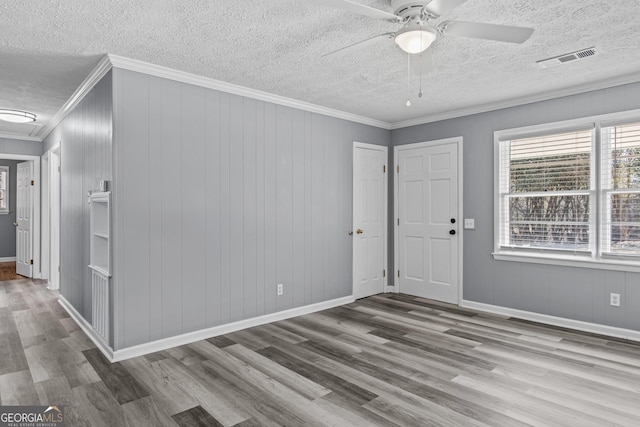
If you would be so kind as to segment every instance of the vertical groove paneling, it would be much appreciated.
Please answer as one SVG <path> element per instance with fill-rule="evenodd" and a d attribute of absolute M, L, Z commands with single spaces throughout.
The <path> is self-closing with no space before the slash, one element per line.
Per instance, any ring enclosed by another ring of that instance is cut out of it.
<path fill-rule="evenodd" d="M 283 295 L 277 297 L 277 311 L 292 308 L 292 270 L 293 246 L 292 242 L 293 236 L 292 230 L 293 212 L 293 196 L 292 192 L 293 184 L 292 145 L 293 141 L 292 130 L 292 111 L 289 107 L 276 106 L 276 130 L 277 134 L 276 149 L 276 224 L 277 282 L 285 285 Z"/>
<path fill-rule="evenodd" d="M 118 69 L 120 92 L 117 108 L 123 122 L 117 131 L 116 150 L 122 150 L 118 179 L 122 179 L 122 202 L 117 219 L 124 229 L 116 251 L 123 252 L 121 274 L 115 285 L 123 296 L 119 328 L 126 332 L 115 347 L 123 348 L 153 340 L 351 294 L 351 244 L 346 232 L 351 222 L 351 160 L 352 138 L 385 145 L 389 143 L 389 132 L 268 103 Z M 284 295 L 276 296 L 276 283 L 284 283 Z M 132 229 L 139 225 L 144 231 Z"/>
<path fill-rule="evenodd" d="M 305 242 L 306 238 L 305 225 L 305 148 L 304 140 L 305 136 L 305 111 L 293 110 L 293 114 L 292 123 L 293 127 L 292 152 L 292 215 L 292 265 L 293 269 L 291 283 L 288 287 L 288 290 L 291 295 L 291 307 L 297 307 L 305 305 Z"/>
<path fill-rule="evenodd" d="M 229 266 L 230 270 L 229 285 L 229 321 L 235 321 L 242 319 L 244 306 L 244 224 L 244 197 L 243 193 L 244 187 L 243 138 L 244 131 L 243 124 L 243 99 L 235 95 L 230 95 L 230 128 L 229 165 L 230 169 L 229 180 L 229 223 L 228 227 L 230 235 L 229 250 Z"/>
<path fill-rule="evenodd" d="M 308 226 L 308 231 L 311 236 L 311 287 L 312 303 L 323 301 L 325 298 L 326 271 L 324 267 L 325 263 L 324 236 L 326 236 L 324 224 L 324 205 L 325 201 L 324 196 L 325 179 L 324 156 L 324 117 L 317 115 L 313 115 L 312 119 L 311 166 L 311 222 Z"/>
<path fill-rule="evenodd" d="M 221 273 L 220 284 L 221 288 L 220 297 L 220 319 L 223 324 L 228 322 L 230 315 L 229 311 L 230 291 L 230 285 L 231 277 L 229 265 L 230 259 L 230 229 L 229 225 L 230 221 L 229 209 L 230 203 L 230 187 L 229 183 L 230 175 L 230 99 L 231 95 L 221 92 L 220 97 L 221 118 L 220 125 L 220 179 L 221 191 L 220 208 L 222 213 L 220 222 L 221 232 Z"/>
<path fill-rule="evenodd" d="M 221 260 L 222 256 L 221 249 L 221 214 L 222 210 L 221 199 L 221 177 L 220 173 L 221 165 L 221 114 L 220 95 L 217 91 L 208 90 L 206 101 L 206 139 L 205 146 L 206 170 L 205 181 L 206 221 L 205 230 L 207 247 L 206 252 L 206 320 L 207 326 L 219 325 L 221 321 L 220 306 L 221 278 Z"/>
<path fill-rule="evenodd" d="M 243 98 L 243 115 L 245 123 L 242 142 L 243 172 L 243 252 L 243 309 L 242 318 L 255 317 L 257 312 L 257 247 L 256 243 L 257 231 L 257 210 L 256 151 L 256 127 L 257 121 L 256 100 Z"/>
<path fill-rule="evenodd" d="M 180 110 L 181 104 L 180 84 L 166 80 L 161 80 L 162 92 L 161 105 L 163 122 L 150 124 L 161 128 L 161 139 L 155 149 L 161 151 L 162 160 L 160 185 L 162 189 L 161 216 L 161 229 L 152 231 L 161 235 L 162 303 L 162 331 L 161 336 L 166 337 L 179 334 L 182 330 L 182 288 L 176 284 L 182 281 L 182 266 L 179 261 L 182 257 L 182 176 L 181 149 L 182 145 L 180 127 L 176 123 L 176 110 Z M 136 142 L 123 135 L 122 141 L 115 141 L 122 145 Z M 127 293 L 127 289 L 122 289 L 123 293 Z"/>
<path fill-rule="evenodd" d="M 324 145 L 324 207 L 324 236 L 323 240 L 324 246 L 324 265 L 332 267 L 325 271 L 324 294 L 324 299 L 331 299 L 336 298 L 338 291 L 338 277 L 339 263 L 336 238 L 336 230 L 338 229 L 337 212 L 339 208 L 339 202 L 337 190 L 337 155 L 335 142 L 339 136 L 339 132 L 336 119 L 324 117 L 324 136 L 327 142 Z"/>
<path fill-rule="evenodd" d="M 157 231 L 162 230 L 163 212 L 162 207 L 163 197 L 165 190 L 162 185 L 163 177 L 162 167 L 163 163 L 163 135 L 161 126 L 149 126 L 149 134 L 147 151 L 149 160 L 149 177 L 148 181 L 149 205 L 148 209 L 149 221 L 148 227 L 149 231 L 149 281 L 150 285 L 149 306 L 150 340 L 157 340 L 162 338 L 163 302 L 163 288 L 165 281 L 163 274 L 163 256 L 162 233 Z M 162 81 L 155 79 L 149 79 L 149 123 L 159 123 L 173 119 L 165 116 L 166 112 L 163 108 L 163 100 Z"/>
<path fill-rule="evenodd" d="M 140 337 L 149 340 L 151 326 L 149 321 L 150 305 L 150 250 L 149 181 L 150 173 L 149 150 L 149 85 L 150 77 L 140 74 L 120 82 L 123 86 L 123 107 L 119 125 L 124 135 L 128 135 L 134 143 L 121 145 L 122 155 L 121 161 L 122 175 L 117 177 L 125 183 L 120 196 L 121 207 L 127 214 L 115 218 L 120 224 L 123 238 L 118 247 L 123 253 L 121 269 L 121 287 L 126 290 L 123 309 L 124 321 L 127 326 L 124 330 L 123 347 L 133 345 Z M 130 96 L 134 92 L 139 92 L 139 96 Z"/>
<path fill-rule="evenodd" d="M 305 304 L 309 304 L 313 303 L 312 287 L 313 279 L 312 267 L 313 263 L 312 259 L 313 225 L 313 218 L 312 203 L 313 199 L 312 186 L 312 166 L 313 162 L 312 155 L 312 143 L 313 133 L 312 124 L 313 115 L 307 111 L 305 114 L 305 135 L 303 144 L 304 146 L 304 234 L 305 237 L 304 242 L 304 300 Z"/>
<path fill-rule="evenodd" d="M 261 101 L 257 102 L 256 131 L 256 172 L 255 176 L 256 184 L 256 210 L 255 214 L 256 228 L 256 315 L 263 315 L 265 312 L 265 291 L 269 282 L 266 279 L 266 232 L 268 225 L 266 222 L 266 203 L 265 196 L 266 192 L 265 179 L 265 149 L 266 145 L 265 126 L 265 103 Z"/>
<path fill-rule="evenodd" d="M 89 259 L 89 206 L 87 202 L 88 191 L 98 189 L 99 181 L 103 179 L 112 181 L 111 159 L 112 145 L 112 72 L 108 72 L 87 95 L 49 135 L 41 146 L 46 151 L 61 142 L 61 229 L 60 292 L 87 321 L 92 322 L 91 281 L 88 267 Z"/>
<path fill-rule="evenodd" d="M 264 218 L 265 224 L 265 285 L 264 310 L 266 314 L 274 312 L 277 310 L 276 303 L 277 265 L 276 261 L 277 257 L 276 226 L 276 177 L 278 166 L 276 154 L 276 106 L 273 104 L 265 104 L 265 124 L 264 131 L 265 143 L 264 156 L 265 174 L 264 178 L 265 204 Z"/>
<path fill-rule="evenodd" d="M 206 326 L 206 300 L 205 296 L 206 282 L 206 244 L 205 233 L 206 229 L 205 178 L 206 161 L 205 154 L 205 99 L 206 91 L 198 87 L 190 85 L 181 85 L 182 106 L 181 113 L 182 169 L 182 207 L 182 308 L 183 318 L 182 331 L 185 332 L 202 329 Z"/>

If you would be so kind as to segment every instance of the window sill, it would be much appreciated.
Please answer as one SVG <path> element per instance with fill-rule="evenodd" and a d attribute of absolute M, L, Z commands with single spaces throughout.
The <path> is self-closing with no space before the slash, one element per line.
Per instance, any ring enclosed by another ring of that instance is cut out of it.
<path fill-rule="evenodd" d="M 9 211 L 0 211 L 0 215 L 4 215 L 12 213 Z"/>
<path fill-rule="evenodd" d="M 501 261 L 506 261 L 553 265 L 572 267 L 609 270 L 632 272 L 640 272 L 640 262 L 615 259 L 597 259 L 587 256 L 554 255 L 542 254 L 528 254 L 503 251 L 492 253 L 494 260 Z"/>

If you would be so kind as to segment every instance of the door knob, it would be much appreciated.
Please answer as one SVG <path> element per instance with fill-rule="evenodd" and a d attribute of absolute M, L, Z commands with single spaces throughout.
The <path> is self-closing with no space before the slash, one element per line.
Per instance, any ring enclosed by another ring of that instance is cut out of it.
<path fill-rule="evenodd" d="M 13 225 L 17 227 L 18 227 L 18 223 L 16 222 L 14 222 Z"/>
<path fill-rule="evenodd" d="M 450 230 L 449 233 L 451 235 L 455 235 L 456 233 L 456 231 L 454 230 Z"/>
<path fill-rule="evenodd" d="M 361 229 L 357 229 L 356 232 L 358 234 L 363 234 L 363 230 Z"/>

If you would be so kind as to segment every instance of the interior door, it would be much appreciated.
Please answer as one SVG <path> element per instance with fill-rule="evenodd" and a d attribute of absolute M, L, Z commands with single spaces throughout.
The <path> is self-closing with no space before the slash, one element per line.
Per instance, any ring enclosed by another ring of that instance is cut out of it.
<path fill-rule="evenodd" d="M 458 175 L 458 142 L 449 142 L 400 147 L 397 151 L 398 200 L 397 209 L 397 232 L 398 270 L 397 275 L 400 292 L 436 300 L 457 304 L 459 296 L 458 271 L 459 260 Z"/>
<path fill-rule="evenodd" d="M 387 148 L 368 144 L 354 143 L 353 181 L 354 185 L 353 203 L 353 235 L 354 239 L 353 250 L 353 293 L 355 298 L 360 298 L 384 292 L 385 287 L 386 241 L 387 175 L 386 169 L 387 159 Z"/>
<path fill-rule="evenodd" d="M 33 188 L 32 184 L 33 176 L 33 161 L 19 163 L 17 167 L 17 187 L 16 208 L 17 212 L 16 219 L 16 270 L 17 274 L 27 277 L 33 277 L 32 253 L 33 205 Z"/>

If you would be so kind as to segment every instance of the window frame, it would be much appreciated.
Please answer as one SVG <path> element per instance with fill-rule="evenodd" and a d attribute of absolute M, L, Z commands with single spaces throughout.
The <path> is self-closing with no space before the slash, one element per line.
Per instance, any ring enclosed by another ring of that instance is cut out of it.
<path fill-rule="evenodd" d="M 10 170 L 9 166 L 0 166 L 0 174 L 6 173 L 4 183 L 5 181 L 5 188 L 0 189 L 4 191 L 4 199 L 6 203 L 6 208 L 0 208 L 0 215 L 9 214 L 10 212 L 10 197 L 9 199 L 10 193 Z"/>
<path fill-rule="evenodd" d="M 522 262 L 613 270 L 640 272 L 640 255 L 623 255 L 604 253 L 602 241 L 605 237 L 605 192 L 609 191 L 602 188 L 602 154 L 601 131 L 603 127 L 626 123 L 640 122 L 640 109 L 634 110 L 516 128 L 494 131 L 494 238 L 493 259 L 498 260 Z M 501 228 L 505 222 L 500 214 L 509 215 L 501 210 L 502 196 L 500 178 L 504 163 L 501 154 L 500 146 L 503 141 L 572 131 L 592 127 L 591 180 L 589 216 L 590 235 L 589 250 L 584 252 L 559 250 L 545 248 L 501 247 Z"/>

